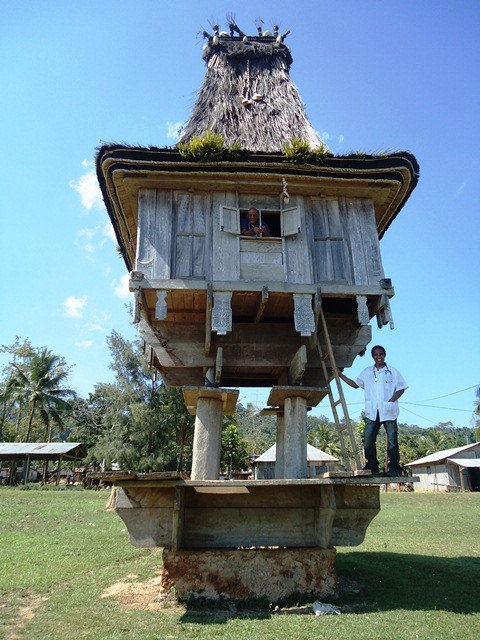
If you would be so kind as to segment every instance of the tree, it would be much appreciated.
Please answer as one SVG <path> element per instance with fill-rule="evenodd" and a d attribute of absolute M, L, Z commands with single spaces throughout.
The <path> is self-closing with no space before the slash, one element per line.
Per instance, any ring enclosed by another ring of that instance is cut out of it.
<path fill-rule="evenodd" d="M 248 467 L 248 453 L 246 441 L 242 438 L 236 425 L 229 421 L 224 427 L 222 431 L 221 459 L 220 467 L 227 470 L 227 476 L 230 480 L 233 476 L 234 472 L 243 470 Z"/>
<path fill-rule="evenodd" d="M 111 368 L 115 373 L 115 382 L 111 384 L 97 384 L 88 401 L 76 403 L 77 425 L 75 432 L 81 440 L 90 444 L 88 461 L 109 468 L 114 461 L 124 469 L 142 472 L 151 471 L 182 470 L 190 467 L 193 440 L 194 418 L 187 411 L 181 390 L 166 387 L 158 380 L 155 372 L 150 369 L 142 351 L 140 341 L 129 342 L 113 331 L 108 339 L 112 360 Z"/>
<path fill-rule="evenodd" d="M 309 431 L 307 437 L 308 442 L 325 453 L 326 453 L 335 457 L 340 457 L 341 453 L 338 435 L 335 429 L 330 426 L 328 422 L 318 423 L 318 425 Z"/>
<path fill-rule="evenodd" d="M 450 422 L 446 423 L 441 423 L 433 428 L 432 429 L 428 429 L 426 435 L 420 438 L 420 445 L 424 450 L 422 455 L 425 456 L 449 448 L 453 447 L 452 434 L 448 428 L 452 426 Z"/>
<path fill-rule="evenodd" d="M 474 433 L 475 441 L 478 442 L 480 441 L 480 386 L 477 387 L 475 392 L 476 396 L 474 414 L 477 418 L 475 422 Z"/>
<path fill-rule="evenodd" d="M 237 404 L 237 411 L 234 417 L 240 433 L 247 443 L 247 446 L 250 453 L 262 453 L 275 443 L 276 437 L 276 421 L 275 416 L 262 416 L 259 410 L 252 403 L 248 403 L 246 408 L 241 404 Z"/>
<path fill-rule="evenodd" d="M 17 437 L 22 414 L 21 407 L 23 406 L 18 402 L 18 410 L 16 412 L 17 402 L 21 400 L 21 395 L 10 384 L 15 372 L 15 367 L 23 365 L 31 357 L 33 350 L 31 343 L 28 339 L 21 342 L 19 336 L 17 336 L 13 345 L 3 345 L 0 349 L 0 353 L 5 353 L 10 355 L 11 361 L 3 369 L 4 379 L 1 384 L 0 389 L 0 401 L 2 405 L 0 424 L 0 441 L 4 440 L 5 427 L 8 419 L 16 424 L 15 437 Z M 13 429 L 10 429 L 9 437 L 13 436 Z"/>
<path fill-rule="evenodd" d="M 27 356 L 24 364 L 12 363 L 13 374 L 7 385 L 7 395 L 16 398 L 16 402 L 21 406 L 25 404 L 29 407 L 28 423 L 24 440 L 29 443 L 34 423 L 34 418 L 38 417 L 45 427 L 45 433 L 46 441 L 51 442 L 53 424 L 64 428 L 64 414 L 72 408 L 70 402 L 75 396 L 75 392 L 69 388 L 65 386 L 71 369 L 61 357 L 54 354 L 45 347 L 38 350 L 34 350 Z"/>

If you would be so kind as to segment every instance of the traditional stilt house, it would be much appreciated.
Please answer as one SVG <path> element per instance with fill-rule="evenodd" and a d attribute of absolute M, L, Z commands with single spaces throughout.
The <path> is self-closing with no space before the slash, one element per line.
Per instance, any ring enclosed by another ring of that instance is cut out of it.
<path fill-rule="evenodd" d="M 306 410 L 329 394 L 335 366 L 348 368 L 371 340 L 370 320 L 392 325 L 389 301 L 395 290 L 383 270 L 379 241 L 414 189 L 419 168 L 412 154 L 334 156 L 311 126 L 296 88 L 289 75 L 292 57 L 278 29 L 248 37 L 233 23 L 229 33 L 207 33 L 203 56 L 208 70 L 191 117 L 175 148 L 145 148 L 111 145 L 101 147 L 97 156 L 97 175 L 135 293 L 135 320 L 151 355 L 151 362 L 167 385 L 182 387 L 187 406 L 196 417 L 192 480 L 160 484 L 153 494 L 126 479 L 118 508 L 135 543 L 163 545 L 172 552 L 164 558 L 167 573 L 178 589 L 190 589 L 182 581 L 187 572 L 179 549 L 201 547 L 205 550 L 248 546 L 316 548 L 309 560 L 307 551 L 302 555 L 307 574 L 318 561 L 318 548 L 324 553 L 329 579 L 319 578 L 311 590 L 329 592 L 333 583 L 332 552 L 334 544 L 358 544 L 378 507 L 378 481 L 355 477 L 349 486 L 329 480 L 306 480 Z M 277 417 L 276 481 L 252 481 L 217 488 L 222 413 L 234 411 L 240 385 L 272 387 L 268 404 Z M 265 585 L 244 586 L 245 594 L 274 593 Z M 247 215 L 252 207 L 258 220 L 249 226 Z M 283 568 L 293 557 L 287 553 L 279 563 Z M 283 582 L 292 591 L 308 587 Z M 271 571 L 282 552 L 277 548 Z M 159 525 L 159 499 L 164 511 Z M 205 555 L 195 563 L 208 563 Z"/>

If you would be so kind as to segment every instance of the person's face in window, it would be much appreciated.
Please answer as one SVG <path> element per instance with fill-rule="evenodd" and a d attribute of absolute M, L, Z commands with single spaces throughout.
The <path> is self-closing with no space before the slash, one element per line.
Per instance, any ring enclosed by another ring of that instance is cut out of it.
<path fill-rule="evenodd" d="M 256 226 L 258 222 L 259 218 L 259 214 L 257 210 L 255 209 L 250 209 L 247 213 L 247 219 L 250 224 Z"/>

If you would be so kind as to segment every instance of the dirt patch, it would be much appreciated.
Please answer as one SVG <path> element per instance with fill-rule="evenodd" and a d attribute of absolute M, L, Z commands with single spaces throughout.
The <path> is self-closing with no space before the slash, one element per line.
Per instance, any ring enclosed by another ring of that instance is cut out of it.
<path fill-rule="evenodd" d="M 168 611 L 174 613 L 183 614 L 186 610 L 185 606 L 179 604 L 173 593 L 165 591 L 161 584 L 162 579 L 160 575 L 150 578 L 143 582 L 138 580 L 138 576 L 134 574 L 128 574 L 124 579 L 113 584 L 102 592 L 99 598 L 115 598 L 119 604 L 127 609 L 138 609 L 152 611 Z M 275 608 L 271 613 L 285 615 L 292 615 L 313 614 L 312 604 L 296 607 Z M 344 593 L 359 593 L 362 588 L 362 584 L 340 576 L 338 580 L 340 591 Z M 355 608 L 351 605 L 342 608 L 345 613 Z M 14 640 L 13 636 L 7 640 Z"/>
<path fill-rule="evenodd" d="M 114 597 L 123 606 L 128 609 L 139 609 L 151 611 L 168 610 L 182 613 L 185 611 L 184 607 L 180 606 L 171 593 L 166 593 L 161 586 L 161 576 L 156 576 L 143 582 L 138 581 L 138 576 L 134 575 L 127 575 L 124 580 L 115 583 L 103 591 L 100 597 L 103 598 Z"/>
<path fill-rule="evenodd" d="M 31 597 L 22 598 L 22 603 L 17 605 L 17 612 L 14 618 L 9 621 L 5 624 L 5 629 L 6 635 L 4 636 L 5 640 L 20 640 L 23 627 L 34 618 L 36 610 L 46 601 L 48 600 L 48 596 L 33 596 Z"/>

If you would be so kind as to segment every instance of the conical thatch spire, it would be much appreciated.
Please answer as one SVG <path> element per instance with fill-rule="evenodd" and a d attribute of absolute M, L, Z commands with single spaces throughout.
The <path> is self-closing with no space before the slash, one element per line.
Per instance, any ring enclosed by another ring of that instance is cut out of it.
<path fill-rule="evenodd" d="M 292 59 L 289 49 L 283 43 L 284 36 L 268 32 L 255 36 L 245 36 L 238 29 L 239 37 L 220 32 L 214 26 L 214 35 L 204 34 L 210 40 L 204 48 L 204 56 L 207 66 L 207 73 L 192 114 L 179 142 L 186 143 L 194 136 L 202 137 L 207 131 L 222 135 L 225 147 L 238 143 L 243 150 L 254 152 L 281 152 L 285 143 L 297 138 L 307 141 L 313 149 L 324 144 L 309 122 L 297 89 L 290 78 L 289 71 Z"/>

